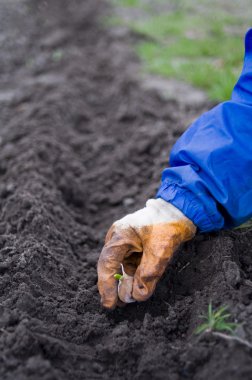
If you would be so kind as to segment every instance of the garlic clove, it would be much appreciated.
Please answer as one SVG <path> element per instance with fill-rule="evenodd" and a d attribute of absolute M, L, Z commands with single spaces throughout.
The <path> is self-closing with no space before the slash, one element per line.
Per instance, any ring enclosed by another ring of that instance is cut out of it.
<path fill-rule="evenodd" d="M 118 286 L 118 293 L 119 299 L 125 303 L 131 303 L 136 301 L 132 298 L 133 284 L 134 277 L 129 275 L 125 272 L 122 263 L 121 265 L 123 276 L 123 278 L 119 281 Z"/>

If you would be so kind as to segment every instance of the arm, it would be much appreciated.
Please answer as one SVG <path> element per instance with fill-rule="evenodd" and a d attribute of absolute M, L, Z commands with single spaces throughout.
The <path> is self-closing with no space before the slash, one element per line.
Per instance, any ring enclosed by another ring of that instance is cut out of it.
<path fill-rule="evenodd" d="M 234 89 L 231 101 L 222 103 L 197 119 L 176 143 L 171 153 L 170 160 L 171 167 L 164 170 L 162 177 L 162 183 L 157 195 L 177 207 L 203 231 L 208 231 L 237 226 L 252 217 L 252 88 L 252 29 L 249 29 L 245 39 L 245 54 L 244 65 L 241 76 Z"/>

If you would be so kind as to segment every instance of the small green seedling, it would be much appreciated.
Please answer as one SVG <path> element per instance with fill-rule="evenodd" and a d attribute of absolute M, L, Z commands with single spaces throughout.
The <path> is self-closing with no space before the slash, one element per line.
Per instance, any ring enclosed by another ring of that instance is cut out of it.
<path fill-rule="evenodd" d="M 249 220 L 241 225 L 238 226 L 233 229 L 235 230 L 243 229 L 247 228 L 251 228 L 252 226 L 252 219 Z"/>
<path fill-rule="evenodd" d="M 58 62 L 63 58 L 63 54 L 64 55 L 62 50 L 56 49 L 58 50 L 55 50 L 52 54 L 52 60 L 56 62 Z"/>
<path fill-rule="evenodd" d="M 216 310 L 213 310 L 212 305 L 210 301 L 208 308 L 208 312 L 207 316 L 201 316 L 202 319 L 206 320 L 206 321 L 197 327 L 195 331 L 196 334 L 199 334 L 211 332 L 220 332 L 225 331 L 230 334 L 233 334 L 235 329 L 239 326 L 235 323 L 233 323 L 226 321 L 230 318 L 231 314 L 227 313 L 227 306 L 223 306 Z"/>
<path fill-rule="evenodd" d="M 122 281 L 123 277 L 123 275 L 119 274 L 115 274 L 114 277 L 116 280 L 121 281 Z"/>

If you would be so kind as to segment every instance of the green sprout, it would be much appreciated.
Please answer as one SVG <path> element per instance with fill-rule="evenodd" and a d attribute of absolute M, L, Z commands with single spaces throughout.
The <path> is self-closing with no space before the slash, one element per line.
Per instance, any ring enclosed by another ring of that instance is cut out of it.
<path fill-rule="evenodd" d="M 233 334 L 238 325 L 235 323 L 233 323 L 226 321 L 230 318 L 231 314 L 227 313 L 227 306 L 223 306 L 216 310 L 213 310 L 212 305 L 210 301 L 208 308 L 208 312 L 206 316 L 201 316 L 202 319 L 206 320 L 206 321 L 197 327 L 195 331 L 196 334 L 201 334 L 207 332 L 220 332 L 225 331 L 231 334 Z"/>
<path fill-rule="evenodd" d="M 230 341 L 235 342 L 238 344 L 243 345 L 252 350 L 252 343 L 247 340 L 240 337 L 235 333 L 235 331 L 239 325 L 236 323 L 232 323 L 227 321 L 232 314 L 227 313 L 227 306 L 223 306 L 216 310 L 212 310 L 212 305 L 211 301 L 208 307 L 208 312 L 207 316 L 200 316 L 207 321 L 197 327 L 195 331 L 196 334 L 201 334 L 200 337 L 202 337 L 205 333 L 209 333 L 214 336 L 230 342 Z"/>
<path fill-rule="evenodd" d="M 123 275 L 119 274 L 115 274 L 114 277 L 116 280 L 121 281 L 122 281 L 123 277 Z"/>
<path fill-rule="evenodd" d="M 233 229 L 235 230 L 247 228 L 251 228 L 252 226 L 252 219 L 249 220 L 241 225 L 238 226 Z"/>
<path fill-rule="evenodd" d="M 58 49 L 56 50 L 52 53 L 52 60 L 56 62 L 62 61 L 60 60 L 63 58 L 63 54 L 64 55 L 62 50 Z"/>

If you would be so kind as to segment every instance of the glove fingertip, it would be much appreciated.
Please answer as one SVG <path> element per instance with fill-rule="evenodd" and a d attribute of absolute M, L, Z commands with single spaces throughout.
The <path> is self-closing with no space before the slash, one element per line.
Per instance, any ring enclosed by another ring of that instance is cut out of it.
<path fill-rule="evenodd" d="M 98 289 L 101 297 L 100 300 L 102 306 L 107 309 L 114 309 L 118 300 L 117 288 L 117 284 L 116 279 L 115 281 L 113 277 L 103 277 L 98 280 Z"/>
<path fill-rule="evenodd" d="M 139 302 L 142 302 L 147 300 L 152 294 L 152 292 L 150 292 L 147 286 L 141 283 L 139 283 L 136 279 L 134 282 L 132 294 L 133 299 L 134 299 Z"/>
<path fill-rule="evenodd" d="M 115 300 L 107 299 L 103 297 L 102 296 L 100 301 L 102 306 L 107 309 L 111 310 L 115 309 L 117 302 L 118 301 L 117 298 Z"/>

